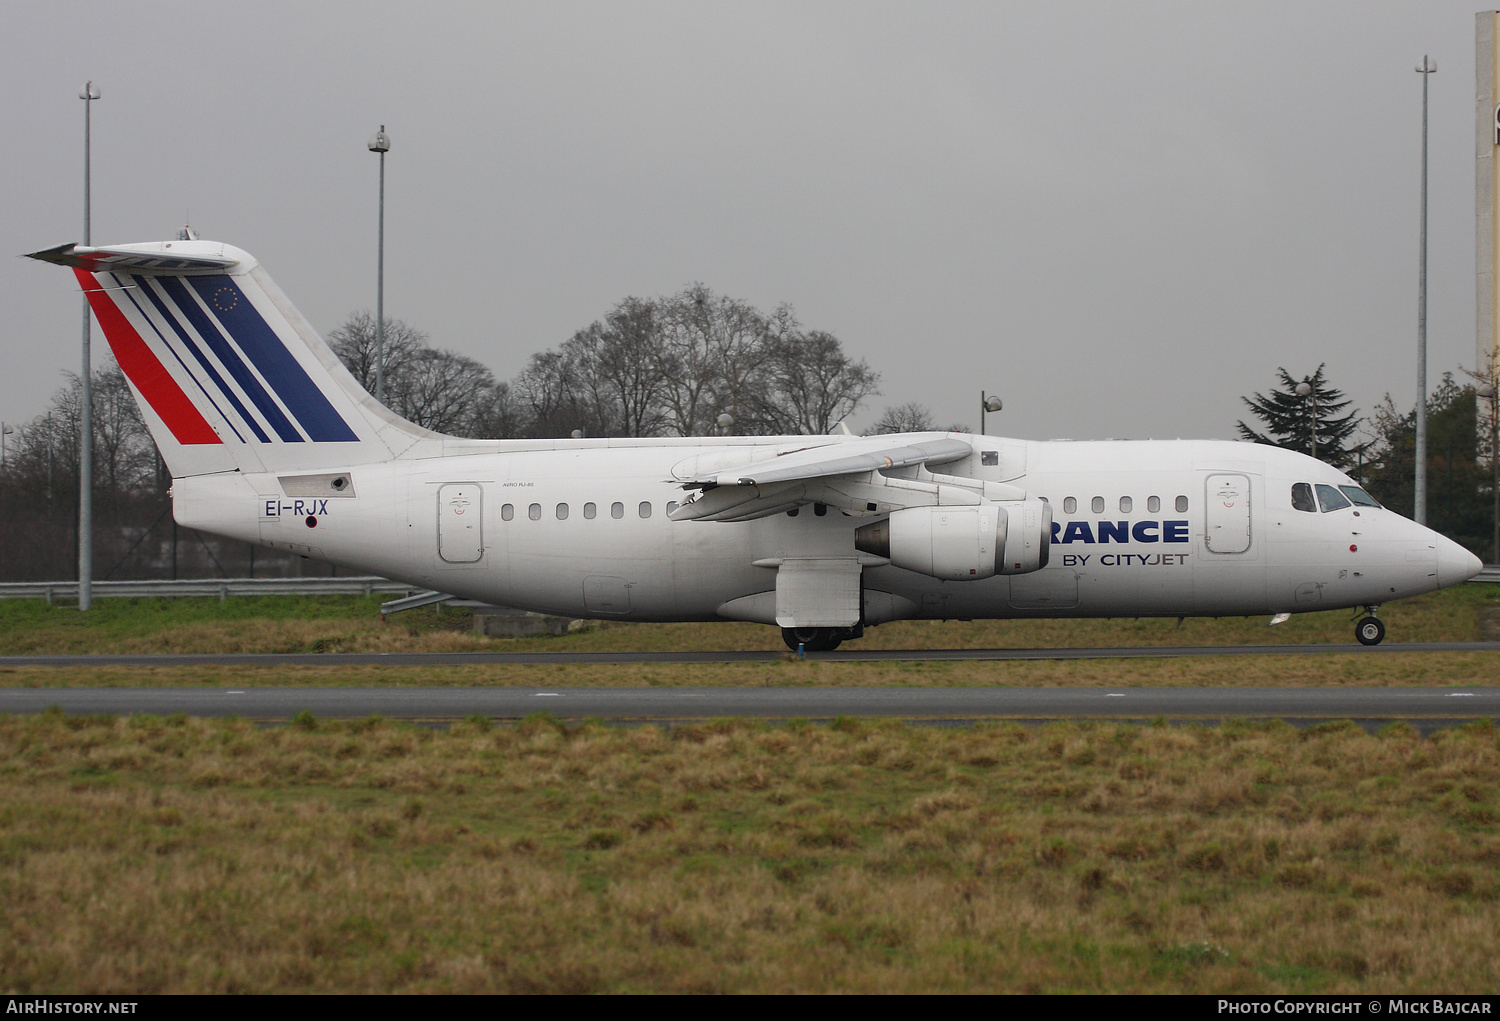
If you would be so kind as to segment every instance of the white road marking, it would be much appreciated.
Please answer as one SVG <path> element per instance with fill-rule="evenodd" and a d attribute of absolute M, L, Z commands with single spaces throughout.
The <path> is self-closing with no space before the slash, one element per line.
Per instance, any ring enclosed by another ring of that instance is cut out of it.
<path fill-rule="evenodd" d="M 1462 692 L 1451 692 L 1447 693 L 1447 697 L 1474 697 L 1474 693 Z"/>
<path fill-rule="evenodd" d="M 231 695 L 241 695 L 245 693 L 244 691 L 227 691 L 226 694 Z"/>
<path fill-rule="evenodd" d="M 540 692 L 534 693 L 534 697 L 561 697 L 561 693 L 551 692 Z"/>
<path fill-rule="evenodd" d="M 1107 693 L 1105 697 L 1125 697 L 1125 693 Z"/>

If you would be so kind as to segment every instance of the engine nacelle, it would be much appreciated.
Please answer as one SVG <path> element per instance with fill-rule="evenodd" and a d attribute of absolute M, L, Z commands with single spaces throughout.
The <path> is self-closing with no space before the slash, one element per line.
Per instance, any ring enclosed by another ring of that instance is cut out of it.
<path fill-rule="evenodd" d="M 997 553 L 1005 547 L 1008 514 L 994 503 L 967 506 L 948 506 L 910 508 L 894 511 L 886 521 L 874 523 L 856 530 L 856 549 L 888 557 L 896 567 L 947 580 L 980 580 L 996 574 Z"/>
<path fill-rule="evenodd" d="M 1006 510 L 1009 518 L 1009 526 L 1002 559 L 996 573 L 1007 574 L 1019 574 L 1030 573 L 1046 567 L 1049 561 L 1053 516 L 1050 504 L 1035 497 L 1028 497 L 1022 500 L 1001 502 L 1000 506 Z"/>
<path fill-rule="evenodd" d="M 888 519 L 860 527 L 855 533 L 856 550 L 888 558 L 895 567 L 946 580 L 981 580 L 999 574 L 1029 573 L 1046 565 L 1050 547 L 1051 507 L 1036 498 L 989 504 L 908 508 L 893 512 Z"/>

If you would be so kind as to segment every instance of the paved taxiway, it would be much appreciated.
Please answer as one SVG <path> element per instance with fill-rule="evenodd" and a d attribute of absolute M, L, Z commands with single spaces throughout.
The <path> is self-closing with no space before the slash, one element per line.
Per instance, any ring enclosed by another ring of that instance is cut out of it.
<path fill-rule="evenodd" d="M 783 651 L 723 651 L 715 652 L 495 652 L 473 653 L 321 653 L 293 654 L 135 654 L 0 656 L 0 667 L 42 666 L 61 667 L 96 666 L 347 666 L 390 665 L 399 666 L 518 665 L 561 663 L 588 664 L 660 663 L 766 663 L 780 661 L 790 654 Z M 1428 653 L 1433 652 L 1500 652 L 1500 642 L 1451 642 L 1443 643 L 1394 643 L 1371 647 L 1349 644 L 1018 649 L 898 650 L 851 650 L 812 654 L 820 661 L 837 662 L 917 661 L 1016 661 L 1166 658 L 1214 656 Z"/>
<path fill-rule="evenodd" d="M 183 714 L 209 717 L 234 715 L 257 720 L 285 720 L 304 709 L 323 718 L 360 718 L 373 715 L 406 720 L 455 720 L 471 714 L 514 720 L 542 710 L 567 719 L 594 718 L 623 721 L 689 720 L 725 717 L 830 719 L 839 716 L 869 716 L 932 720 L 1097 718 L 1114 719 L 1172 719 L 1277 718 L 1300 721 L 1324 719 L 1457 721 L 1500 716 L 1500 688 L 1138 688 L 1104 689 L 924 687 L 880 688 L 418 688 L 247 687 L 241 688 L 0 688 L 0 713 L 36 713 L 54 705 L 70 714 Z"/>

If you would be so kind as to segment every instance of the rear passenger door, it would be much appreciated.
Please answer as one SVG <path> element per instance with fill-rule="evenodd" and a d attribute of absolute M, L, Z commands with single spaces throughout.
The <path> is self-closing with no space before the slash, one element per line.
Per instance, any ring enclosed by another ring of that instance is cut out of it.
<path fill-rule="evenodd" d="M 438 550 L 440 558 L 446 563 L 474 563 L 481 559 L 483 552 L 482 506 L 483 496 L 482 487 L 477 483 L 453 483 L 440 486 L 438 492 Z"/>

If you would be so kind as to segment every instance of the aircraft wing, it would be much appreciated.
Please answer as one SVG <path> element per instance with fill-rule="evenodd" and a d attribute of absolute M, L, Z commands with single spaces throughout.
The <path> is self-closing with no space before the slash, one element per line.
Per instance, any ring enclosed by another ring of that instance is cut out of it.
<path fill-rule="evenodd" d="M 673 520 L 742 521 L 769 516 L 811 502 L 821 502 L 855 513 L 879 512 L 885 495 L 866 492 L 870 487 L 851 477 L 924 463 L 944 464 L 973 454 L 971 443 L 938 434 L 909 434 L 870 437 L 790 451 L 780 456 L 694 476 L 682 481 L 683 488 L 698 490 L 669 514 Z"/>
<path fill-rule="evenodd" d="M 684 487 L 708 489 L 720 486 L 760 486 L 869 472 L 926 463 L 946 463 L 972 455 L 972 443 L 939 435 L 897 435 L 868 437 L 793 451 L 776 457 L 695 476 L 684 481 Z"/>
<path fill-rule="evenodd" d="M 172 252 L 170 242 L 109 248 L 67 244 L 28 254 L 29 258 L 91 272 L 169 273 L 175 275 L 198 275 L 223 273 L 238 264 L 239 259 L 201 254 L 186 255 Z"/>

